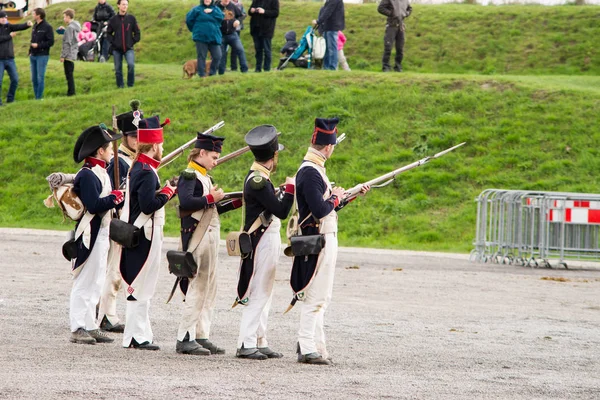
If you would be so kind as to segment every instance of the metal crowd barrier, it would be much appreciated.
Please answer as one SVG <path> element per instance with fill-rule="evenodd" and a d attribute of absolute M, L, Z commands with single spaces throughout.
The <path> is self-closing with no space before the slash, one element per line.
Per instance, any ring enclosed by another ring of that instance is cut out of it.
<path fill-rule="evenodd" d="M 551 267 L 551 261 L 557 261 L 557 265 L 567 268 L 567 259 L 575 259 L 593 261 L 600 261 L 600 194 L 529 191 L 519 190 L 486 189 L 477 198 L 477 215 L 476 236 L 469 260 L 475 262 L 488 262 L 508 264 L 517 264 L 534 267 Z"/>

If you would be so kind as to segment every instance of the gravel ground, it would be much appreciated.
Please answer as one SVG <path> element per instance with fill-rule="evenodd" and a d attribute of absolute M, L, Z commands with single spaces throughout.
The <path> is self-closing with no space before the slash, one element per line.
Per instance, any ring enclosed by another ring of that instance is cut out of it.
<path fill-rule="evenodd" d="M 314 397 L 329 399 L 367 398 L 488 399 L 600 399 L 600 269 L 592 263 L 578 269 L 554 270 L 470 263 L 467 255 L 343 248 L 339 253 L 333 301 L 326 315 L 328 345 L 335 364 L 331 367 L 296 364 L 295 347 L 299 318 L 298 307 L 283 316 L 292 293 L 287 282 L 292 262 L 282 255 L 277 274 L 274 299 L 270 319 L 270 346 L 286 354 L 283 359 L 261 361 L 239 360 L 234 357 L 242 306 L 230 310 L 234 298 L 238 263 L 223 251 L 220 255 L 219 290 L 211 340 L 228 350 L 226 356 L 187 356 L 175 354 L 176 333 L 182 308 L 180 300 L 164 304 L 174 280 L 167 272 L 166 259 L 151 309 L 151 318 L 156 341 L 162 348 L 157 353 L 122 348 L 118 333 L 113 344 L 89 346 L 69 343 L 68 300 L 71 286 L 69 265 L 60 254 L 64 233 L 58 232 L 0 228 L 0 398 L 92 398 L 153 399 L 176 398 L 259 398 L 292 399 Z M 164 251 L 176 248 L 175 238 L 165 241 Z M 119 315 L 124 316 L 124 300 L 118 304 Z M 566 278 L 565 282 L 541 279 L 545 277 Z"/>

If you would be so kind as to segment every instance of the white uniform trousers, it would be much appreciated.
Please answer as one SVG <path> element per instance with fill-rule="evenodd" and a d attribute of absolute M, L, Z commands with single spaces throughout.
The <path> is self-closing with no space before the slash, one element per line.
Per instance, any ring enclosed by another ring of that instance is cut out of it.
<path fill-rule="evenodd" d="M 217 276 L 218 252 L 220 233 L 220 228 L 216 227 L 210 226 L 199 244 L 193 253 L 196 262 L 198 266 L 198 273 L 194 278 L 190 279 L 184 304 L 184 308 L 181 321 L 178 330 L 177 339 L 182 342 L 188 332 L 190 341 L 197 339 L 209 339 L 212 318 L 215 305 L 217 290 Z"/>
<path fill-rule="evenodd" d="M 338 247 L 337 233 L 329 233 L 325 235 L 326 244 L 320 255 L 317 265 L 316 272 L 312 282 L 308 288 L 301 309 L 300 328 L 298 333 L 301 352 L 303 355 L 318 352 L 325 358 L 329 357 L 326 347 L 325 341 L 324 322 L 324 315 L 332 297 L 333 286 Z"/>
<path fill-rule="evenodd" d="M 101 290 L 105 280 L 107 260 L 109 248 L 109 226 L 100 228 L 92 250 L 89 255 L 79 274 L 74 279 L 73 285 L 70 297 L 70 326 L 72 333 L 81 328 L 88 330 L 93 330 L 98 328 L 95 316 L 96 306 L 100 298 Z"/>
<path fill-rule="evenodd" d="M 254 274 L 250 283 L 248 301 L 243 310 L 237 347 L 241 348 L 243 343 L 244 348 L 268 347 L 267 334 L 268 315 L 270 310 L 277 263 L 281 250 L 281 240 L 280 233 L 281 221 L 274 217 L 272 222 L 261 238 L 255 251 L 254 262 Z"/>
<path fill-rule="evenodd" d="M 137 301 L 127 301 L 125 327 L 123 335 L 123 347 L 128 347 L 134 338 L 138 344 L 146 342 L 153 343 L 153 336 L 149 316 L 150 299 L 153 297 L 158 279 L 160 266 L 163 235 L 162 226 L 156 228 L 153 237 L 152 243 L 146 264 L 134 282 L 139 281 L 139 289 L 133 294 Z"/>
<path fill-rule="evenodd" d="M 122 279 L 120 271 L 120 262 L 121 250 L 118 244 L 111 240 L 110 243 L 110 249 L 108 253 L 108 258 L 106 279 L 102 289 L 99 306 L 98 319 L 97 323 L 100 324 L 105 315 L 111 325 L 117 325 L 119 322 L 119 318 L 116 313 L 117 296 L 122 285 Z"/>

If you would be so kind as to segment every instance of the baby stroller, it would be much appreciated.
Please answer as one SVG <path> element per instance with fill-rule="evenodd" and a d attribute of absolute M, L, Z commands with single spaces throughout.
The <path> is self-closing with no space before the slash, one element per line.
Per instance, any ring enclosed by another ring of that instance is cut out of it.
<path fill-rule="evenodd" d="M 280 59 L 280 64 L 277 69 L 281 70 L 285 68 L 289 62 L 292 62 L 295 66 L 303 68 L 309 68 L 313 67 L 313 61 L 322 59 L 324 57 L 325 49 L 325 42 L 324 38 L 315 36 L 315 31 L 316 27 L 308 26 L 303 35 L 298 46 L 295 50 L 289 57 Z"/>
<path fill-rule="evenodd" d="M 102 53 L 102 45 L 106 36 L 107 26 L 103 26 L 100 30 L 100 24 L 96 22 L 91 22 L 91 32 L 97 32 L 96 37 L 93 41 L 87 42 L 79 46 L 78 53 L 78 59 L 82 61 L 86 61 L 91 62 L 98 61 Z"/>

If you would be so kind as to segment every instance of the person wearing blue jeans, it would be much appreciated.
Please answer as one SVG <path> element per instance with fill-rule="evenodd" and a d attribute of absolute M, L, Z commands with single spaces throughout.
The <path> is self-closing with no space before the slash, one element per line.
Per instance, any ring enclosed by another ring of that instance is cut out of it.
<path fill-rule="evenodd" d="M 134 87 L 135 76 L 134 53 L 133 48 L 123 53 L 118 50 L 113 50 L 113 55 L 115 72 L 116 80 L 117 87 L 124 88 L 123 69 L 123 59 L 124 57 L 128 67 L 127 76 L 127 87 Z"/>
<path fill-rule="evenodd" d="M 45 20 L 45 11 L 41 8 L 36 8 L 32 11 L 35 22 L 32 30 L 32 34 L 29 52 L 30 58 L 31 76 L 34 92 L 35 99 L 39 100 L 43 98 L 45 82 L 45 73 L 49 58 L 49 51 L 54 43 L 54 35 L 52 26 Z"/>
<path fill-rule="evenodd" d="M 323 68 L 326 70 L 336 70 L 338 63 L 337 41 L 338 35 L 338 31 L 327 31 L 323 33 L 326 44 L 326 49 L 323 61 Z"/>
<path fill-rule="evenodd" d="M 230 0 L 221 0 L 218 6 L 223 12 L 225 17 L 221 22 L 220 30 L 222 35 L 221 48 L 221 53 L 222 57 L 218 66 L 220 76 L 225 73 L 227 61 L 227 49 L 229 45 L 232 49 L 232 52 L 239 56 L 240 61 L 241 71 L 243 73 L 247 72 L 248 68 L 244 49 L 239 36 L 237 29 L 240 25 L 243 17 L 241 10 Z"/>
<path fill-rule="evenodd" d="M 15 32 L 27 29 L 34 24 L 30 21 L 23 24 L 12 24 L 8 23 L 7 13 L 0 9 L 0 107 L 2 104 L 1 96 L 2 90 L 2 83 L 5 69 L 9 75 L 10 85 L 7 96 L 7 103 L 13 102 L 18 84 L 18 75 L 16 65 L 14 59 L 14 55 L 13 38 L 18 34 Z"/>
<path fill-rule="evenodd" d="M 209 71 L 209 76 L 213 76 L 217 73 L 217 69 L 220 64 L 222 55 L 221 52 L 221 45 L 213 43 L 207 43 L 199 41 L 195 41 L 196 49 L 197 53 L 198 73 L 200 77 L 206 77 L 206 58 L 210 50 L 212 60 Z"/>
<path fill-rule="evenodd" d="M 318 29 L 325 39 L 326 45 L 326 50 L 323 61 L 323 69 L 328 70 L 336 70 L 338 65 L 337 41 L 338 37 L 338 31 L 345 29 L 344 5 L 343 0 L 326 0 L 319 13 L 318 19 L 314 22 L 318 25 Z"/>
<path fill-rule="evenodd" d="M 227 60 L 227 48 L 228 44 L 231 48 L 231 50 L 239 59 L 240 69 L 242 73 L 246 73 L 248 71 L 248 67 L 244 48 L 241 42 L 240 38 L 237 33 L 233 33 L 228 35 L 224 35 L 222 38 L 222 56 L 219 67 L 219 74 L 221 75 L 225 73 L 226 66 Z M 233 62 L 232 64 L 232 71 L 233 69 Z"/>
<path fill-rule="evenodd" d="M 122 67 L 123 58 L 125 58 L 128 66 L 127 83 L 127 87 L 133 87 L 135 79 L 134 58 L 134 45 L 140 41 L 141 37 L 141 32 L 136 19 L 133 15 L 127 13 L 128 7 L 128 0 L 117 0 L 118 13 L 109 20 L 107 26 L 106 38 L 112 46 L 113 52 L 115 75 L 118 89 L 124 87 Z"/>
<path fill-rule="evenodd" d="M 186 15 L 186 25 L 189 31 L 192 32 L 192 38 L 195 43 L 197 54 L 197 73 L 203 79 L 206 75 L 206 66 L 205 62 L 209 50 L 212 58 L 209 74 L 211 76 L 215 75 L 221 61 L 221 44 L 222 40 L 221 25 L 224 15 L 220 7 L 212 0 L 202 0 L 200 4 L 189 11 Z"/>

